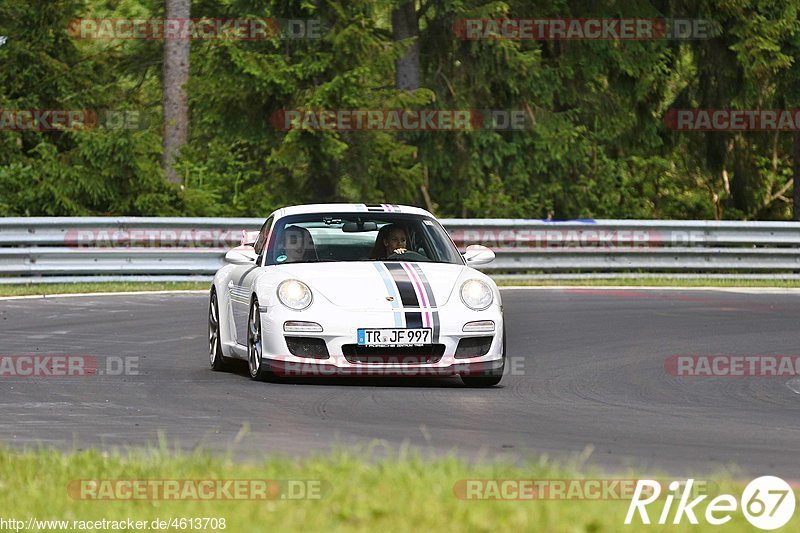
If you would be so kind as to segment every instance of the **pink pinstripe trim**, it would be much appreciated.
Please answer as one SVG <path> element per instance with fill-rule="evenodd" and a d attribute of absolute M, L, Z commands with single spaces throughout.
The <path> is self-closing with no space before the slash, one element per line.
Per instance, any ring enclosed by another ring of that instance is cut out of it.
<path fill-rule="evenodd" d="M 423 305 L 427 308 L 430 307 L 427 300 L 421 281 L 414 270 L 412 266 L 405 262 L 401 262 L 401 264 L 414 283 L 416 288 L 418 297 Z M 426 326 L 431 328 L 431 319 L 430 312 L 423 312 L 426 319 Z"/>

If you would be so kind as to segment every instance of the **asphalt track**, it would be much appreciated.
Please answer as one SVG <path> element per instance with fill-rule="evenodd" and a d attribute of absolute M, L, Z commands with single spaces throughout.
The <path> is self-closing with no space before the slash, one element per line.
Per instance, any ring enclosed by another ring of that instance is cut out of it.
<path fill-rule="evenodd" d="M 370 443 L 385 443 L 396 451 L 405 441 L 428 455 L 456 451 L 471 458 L 522 458 L 542 454 L 561 459 L 583 454 L 588 464 L 612 470 L 633 466 L 642 471 L 696 474 L 725 470 L 743 475 L 775 474 L 787 478 L 800 478 L 800 393 L 800 388 L 787 377 L 676 377 L 665 371 L 664 360 L 672 354 L 799 354 L 800 293 L 744 291 L 738 292 L 583 288 L 579 289 L 503 290 L 512 373 L 492 389 L 464 389 L 457 378 L 337 380 L 272 383 L 251 382 L 241 364 L 234 372 L 216 373 L 206 368 L 206 295 L 193 293 L 0 300 L 0 355 L 41 354 L 88 355 L 101 362 L 130 356 L 139 374 L 78 377 L 0 377 L 0 441 L 13 447 L 52 446 L 67 450 L 91 446 L 126 448 L 157 443 L 160 434 L 170 445 L 233 453 L 236 458 L 259 458 L 270 451 L 296 455 L 340 446 L 365 450 Z"/>

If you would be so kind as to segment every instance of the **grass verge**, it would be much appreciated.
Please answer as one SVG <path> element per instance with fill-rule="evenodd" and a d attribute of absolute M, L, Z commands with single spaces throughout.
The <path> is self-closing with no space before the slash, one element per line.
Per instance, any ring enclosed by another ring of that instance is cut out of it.
<path fill-rule="evenodd" d="M 0 296 L 46 295 L 80 293 L 117 292 L 159 291 L 172 290 L 208 290 L 211 283 L 201 282 L 100 282 L 96 283 L 71 283 L 0 285 Z"/>
<path fill-rule="evenodd" d="M 176 454 L 155 450 L 122 454 L 91 451 L 68 453 L 44 449 L 24 452 L 0 448 L 0 518 L 82 521 L 117 520 L 225 519 L 227 531 L 427 531 L 487 531 L 506 530 L 533 531 L 701 531 L 718 530 L 706 524 L 702 516 L 713 493 L 730 493 L 739 499 L 743 485 L 732 482 L 709 484 L 711 496 L 696 508 L 701 526 L 690 526 L 685 517 L 679 526 L 671 525 L 678 499 L 673 503 L 668 526 L 623 525 L 629 503 L 629 499 L 530 499 L 522 501 L 468 500 L 457 497 L 454 488 L 462 480 L 567 480 L 580 478 L 573 471 L 536 461 L 520 467 L 504 463 L 469 464 L 458 458 L 423 459 L 402 451 L 390 458 L 369 460 L 351 451 L 294 460 L 276 457 L 259 462 L 244 463 L 206 454 Z M 252 500 L 231 499 L 189 500 L 140 499 L 96 500 L 81 498 L 81 494 L 129 494 L 120 487 L 104 480 L 284 480 L 284 499 L 269 491 L 272 499 Z M 732 520 L 724 526 L 724 531 L 748 531 L 752 529 L 739 510 L 732 512 Z M 319 498 L 289 498 L 289 480 L 293 480 L 294 496 L 319 486 Z M 647 507 L 652 521 L 657 521 L 665 502 L 663 498 Z M 102 480 L 96 485 L 86 484 L 91 480 Z M 634 475 L 620 478 L 634 481 Z"/>

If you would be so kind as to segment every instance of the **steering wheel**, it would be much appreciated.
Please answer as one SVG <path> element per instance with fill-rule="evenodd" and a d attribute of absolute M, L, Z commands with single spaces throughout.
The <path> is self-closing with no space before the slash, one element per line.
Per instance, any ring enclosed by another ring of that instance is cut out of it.
<path fill-rule="evenodd" d="M 401 254 L 393 253 L 387 256 L 386 260 L 391 261 L 419 261 L 426 262 L 431 260 L 429 258 L 417 252 L 411 251 L 407 251 Z"/>

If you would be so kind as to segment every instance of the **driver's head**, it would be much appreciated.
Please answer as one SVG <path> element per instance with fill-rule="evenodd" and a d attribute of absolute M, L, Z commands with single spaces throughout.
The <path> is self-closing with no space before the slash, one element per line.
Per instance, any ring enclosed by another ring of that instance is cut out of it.
<path fill-rule="evenodd" d="M 397 248 L 407 248 L 407 236 L 405 230 L 399 226 L 392 226 L 385 236 L 383 240 L 387 255 L 391 255 Z"/>
<path fill-rule="evenodd" d="M 284 230 L 283 243 L 283 248 L 287 257 L 287 262 L 300 261 L 304 260 L 304 256 L 311 239 L 310 233 L 304 228 L 296 226 L 289 226 Z"/>

